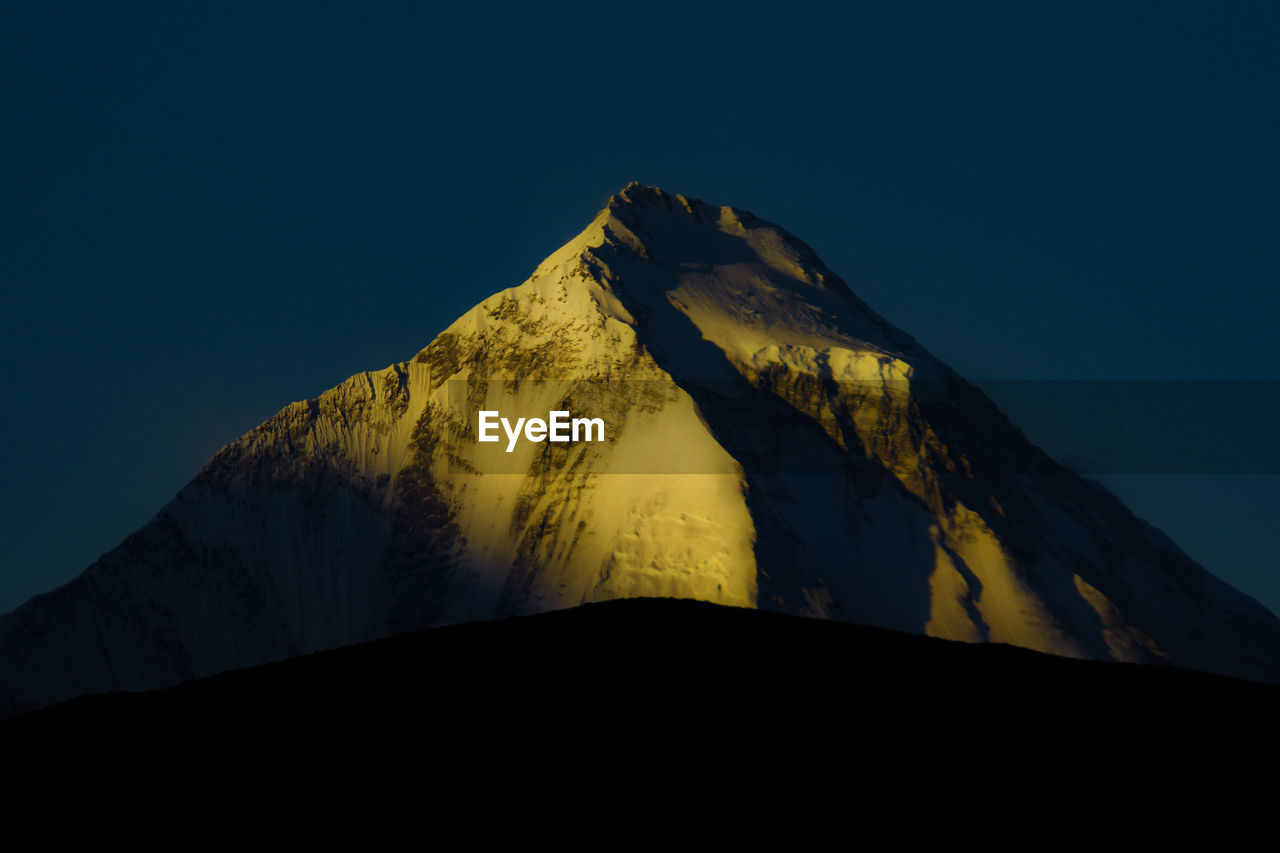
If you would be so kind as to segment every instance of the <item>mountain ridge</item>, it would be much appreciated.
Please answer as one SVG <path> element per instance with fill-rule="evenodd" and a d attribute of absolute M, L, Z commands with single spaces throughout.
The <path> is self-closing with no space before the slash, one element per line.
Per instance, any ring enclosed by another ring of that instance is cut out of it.
<path fill-rule="evenodd" d="M 615 598 L 674 596 L 868 624 L 972 642 L 1003 642 L 1068 656 L 1180 665 L 1267 680 L 1280 679 L 1280 622 L 1262 606 L 1213 577 L 1099 486 L 1064 470 L 1025 437 L 984 394 L 871 309 L 800 240 L 753 214 L 633 184 L 618 192 L 581 233 L 543 261 L 525 282 L 482 300 L 407 361 L 355 375 L 312 400 L 293 403 L 219 452 L 158 516 L 70 583 L 0 618 L 0 691 L 14 710 L 85 692 L 147 688 L 425 627 L 531 613 Z M 607 445 L 523 444 L 510 455 L 475 442 L 474 411 L 487 408 L 540 415 L 557 408 L 602 415 L 611 427 Z"/>
<path fill-rule="evenodd" d="M 969 688 L 971 704 L 952 704 L 947 717 L 1014 745 L 1027 733 L 1072 723 L 1078 736 L 1106 731 L 1105 714 L 1082 719 L 1080 712 L 1122 707 L 1131 716 L 1267 720 L 1280 699 L 1280 687 L 1170 667 L 1077 660 L 1000 644 L 969 644 L 877 628 L 679 599 L 616 599 L 533 615 L 426 629 L 207 677 L 160 690 L 80 697 L 0 723 L 0 743 L 28 749 L 70 736 L 105 749 L 120 740 L 132 751 L 158 749 L 171 732 L 205 731 L 211 739 L 244 748 L 243 738 L 310 737 L 314 731 L 386 729 L 397 737 L 422 726 L 478 736 L 518 737 L 506 724 L 512 702 L 523 698 L 521 716 L 560 736 L 572 733 L 573 714 L 598 706 L 617 708 L 621 722 L 684 735 L 691 716 L 718 719 L 746 711 L 722 736 L 754 730 L 762 721 L 803 723 L 811 732 L 838 736 L 837 720 L 850 719 L 909 729 L 934 711 L 933 703 Z M 1016 717 L 1007 704 L 1014 691 L 1019 703 L 1038 712 Z M 1165 727 L 1154 723 L 1142 736 L 1160 739 Z M 850 681 L 858 685 L 858 701 L 851 701 Z"/>

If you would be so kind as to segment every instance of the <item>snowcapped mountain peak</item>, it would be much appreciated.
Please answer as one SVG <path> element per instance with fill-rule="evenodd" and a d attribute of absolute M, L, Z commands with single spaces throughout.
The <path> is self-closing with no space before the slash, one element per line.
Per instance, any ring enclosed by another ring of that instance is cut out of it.
<path fill-rule="evenodd" d="M 609 199 L 606 210 L 613 212 L 622 222 L 632 222 L 656 215 L 684 216 L 697 225 L 719 226 L 723 220 L 726 233 L 732 233 L 733 224 L 739 212 L 729 207 L 716 207 L 698 199 L 667 192 L 658 187 L 644 185 L 633 181 Z"/>
<path fill-rule="evenodd" d="M 735 264 L 759 264 L 775 270 L 787 284 L 832 292 L 847 296 L 851 294 L 844 282 L 827 268 L 808 245 L 780 227 L 762 220 L 748 211 L 728 206 L 716 206 L 697 199 L 633 182 L 611 198 L 597 223 L 621 244 L 630 248 L 639 256 L 671 265 L 685 264 L 702 268 L 731 266 Z"/>
<path fill-rule="evenodd" d="M 354 376 L 313 400 L 294 404 L 224 448 L 154 519 L 70 583 L 0 618 L 0 714 L 89 691 L 143 688 L 422 627 L 539 611 L 616 598 L 667 595 L 856 622 L 974 642 L 1004 642 L 1064 655 L 1187 666 L 1266 680 L 1280 680 L 1280 621 L 1255 602 L 1210 575 L 1103 489 L 1059 467 L 1026 439 L 985 396 L 856 297 L 808 246 L 780 227 L 737 208 L 714 205 L 633 182 L 617 193 L 580 234 L 546 258 L 526 281 L 479 302 L 408 361 Z M 530 439 L 507 447 L 477 441 L 477 411 L 528 419 L 559 411 L 604 421 L 606 440 L 565 443 Z"/>
<path fill-rule="evenodd" d="M 631 180 L 622 189 L 611 195 L 607 207 L 612 208 L 630 205 L 646 206 L 654 203 L 664 197 L 670 197 L 665 191 L 658 187 L 644 184 L 638 181 Z"/>
<path fill-rule="evenodd" d="M 745 236 L 750 225 L 761 224 L 753 214 L 727 206 L 715 206 L 696 198 L 667 192 L 658 187 L 643 185 L 634 181 L 612 196 L 602 214 L 612 214 L 613 221 L 628 227 L 647 224 L 658 228 L 662 219 L 667 219 L 666 230 L 695 226 L 716 229 L 726 234 L 741 237 Z M 787 235 L 793 243 L 800 242 Z"/>
<path fill-rule="evenodd" d="M 610 209 L 661 207 L 668 212 L 677 207 L 684 208 L 687 212 L 695 205 L 704 208 L 710 207 L 701 201 L 687 199 L 681 195 L 668 192 L 659 187 L 645 184 L 635 180 L 629 182 L 619 191 L 611 195 L 606 207 Z"/>

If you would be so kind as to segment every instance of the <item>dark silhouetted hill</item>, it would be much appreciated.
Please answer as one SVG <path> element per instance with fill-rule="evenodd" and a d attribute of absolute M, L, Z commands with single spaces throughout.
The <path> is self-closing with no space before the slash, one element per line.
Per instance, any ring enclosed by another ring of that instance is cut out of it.
<path fill-rule="evenodd" d="M 1276 717 L 1280 687 L 1164 667 L 1072 660 L 1003 645 L 958 643 L 873 628 L 683 600 L 635 598 L 492 622 L 441 627 L 218 675 L 147 693 L 113 693 L 75 699 L 0 723 L 0 750 L 51 754 L 67 749 L 135 756 L 231 751 L 258 756 L 292 751 L 432 755 L 456 767 L 616 756 L 679 755 L 696 764 L 703 755 L 818 764 L 885 757 L 885 749 L 912 756 L 972 754 L 974 761 L 1069 759 L 1083 749 L 1093 756 L 1115 752 L 1120 760 L 1224 743 Z"/>

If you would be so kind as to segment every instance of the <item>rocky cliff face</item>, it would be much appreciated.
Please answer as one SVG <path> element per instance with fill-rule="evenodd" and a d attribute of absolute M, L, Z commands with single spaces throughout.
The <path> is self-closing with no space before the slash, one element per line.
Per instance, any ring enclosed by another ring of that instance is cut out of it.
<path fill-rule="evenodd" d="M 410 361 L 353 377 L 312 401 L 293 404 L 221 451 L 154 519 L 72 582 L 0 618 L 0 689 L 9 712 L 80 693 L 148 687 L 431 625 L 492 618 L 631 596 L 674 596 L 864 623 L 962 640 L 1004 642 L 1065 655 L 1174 664 L 1268 680 L 1280 679 L 1280 622 L 1256 602 L 1215 579 L 1101 488 L 1057 466 L 1022 436 L 984 395 L 861 302 L 800 240 L 750 214 L 633 184 L 618 194 L 579 236 L 548 258 L 526 282 L 477 304 Z M 478 443 L 475 416 L 481 409 L 534 418 L 561 409 L 606 421 L 606 442 Z"/>

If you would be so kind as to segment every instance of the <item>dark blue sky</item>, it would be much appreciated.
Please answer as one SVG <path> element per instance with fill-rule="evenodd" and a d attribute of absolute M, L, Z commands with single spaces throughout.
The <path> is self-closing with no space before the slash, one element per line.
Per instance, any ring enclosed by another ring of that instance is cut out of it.
<path fill-rule="evenodd" d="M 0 611 L 72 576 L 150 517 L 221 446 L 291 401 L 315 395 L 353 373 L 409 357 L 476 300 L 520 281 L 631 179 L 754 211 L 803 237 L 873 306 L 972 379 L 1280 379 L 1280 110 L 1280 5 L 1259 3 L 922 4 L 898 1 L 878 4 L 649 3 L 480 5 L 446 11 L 414 6 L 221 4 L 209 9 L 177 4 L 32 4 L 0 13 L 0 330 L 5 382 L 2 454 Z M 1269 535 L 1280 506 L 1277 476 L 1108 476 L 1107 483 L 1212 570 L 1280 611 L 1280 576 Z M 1031 436 L 1051 450 L 1063 437 L 1043 428 Z M 1275 424 L 1260 419 L 1241 428 L 1269 434 Z"/>

